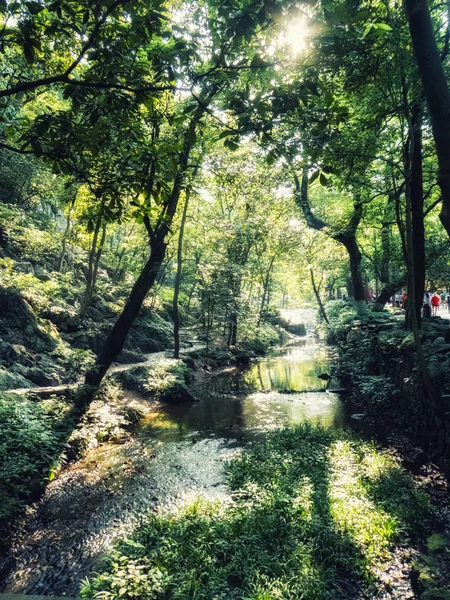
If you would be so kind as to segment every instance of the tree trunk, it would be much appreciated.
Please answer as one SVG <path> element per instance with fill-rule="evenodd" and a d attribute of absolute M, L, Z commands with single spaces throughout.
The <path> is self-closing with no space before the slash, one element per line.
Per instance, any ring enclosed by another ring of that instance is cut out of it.
<path fill-rule="evenodd" d="M 259 314 L 257 324 L 258 328 L 264 320 L 264 314 L 266 303 L 268 306 L 268 302 L 270 279 L 272 270 L 276 255 L 273 255 L 270 261 L 267 271 L 266 276 L 263 283 L 263 292 Z"/>
<path fill-rule="evenodd" d="M 96 284 L 98 275 L 98 271 L 99 265 L 103 250 L 106 237 L 106 224 L 103 224 L 102 229 L 102 235 L 95 259 L 92 279 L 91 296 L 92 301 L 92 295 L 94 291 Z"/>
<path fill-rule="evenodd" d="M 407 277 L 406 275 L 393 282 L 384 288 L 383 288 L 378 296 L 375 301 L 373 308 L 374 311 L 379 312 L 383 310 L 385 305 L 393 295 L 403 287 L 407 282 Z"/>
<path fill-rule="evenodd" d="M 382 224 L 381 237 L 381 257 L 380 276 L 380 280 L 383 286 L 387 285 L 390 279 L 390 256 L 391 252 L 390 243 L 390 226 L 387 222 Z"/>
<path fill-rule="evenodd" d="M 436 147 L 439 168 L 438 181 L 442 194 L 442 207 L 440 215 L 441 221 L 450 237 L 450 94 L 436 41 L 427 0 L 404 0 L 405 7 L 408 19 L 412 42 L 423 87 L 431 118 L 433 135 Z"/>
<path fill-rule="evenodd" d="M 423 161 L 422 156 L 423 152 L 422 131 L 422 113 L 420 105 L 415 105 L 412 110 L 411 127 L 411 132 L 412 138 L 410 199 L 411 205 L 412 233 L 412 250 L 414 254 L 414 301 L 419 329 L 421 322 L 421 311 L 425 287 L 425 243 L 423 185 Z"/>
<path fill-rule="evenodd" d="M 182 273 L 182 253 L 184 232 L 190 196 L 190 188 L 188 187 L 185 194 L 185 200 L 179 232 L 177 254 L 177 269 L 175 281 L 173 303 L 174 338 L 174 358 L 179 359 L 180 343 L 179 333 L 180 325 L 179 307 L 178 305 L 179 295 Z"/>
<path fill-rule="evenodd" d="M 179 157 L 177 174 L 169 197 L 155 229 L 149 230 L 150 242 L 150 256 L 141 273 L 134 285 L 122 312 L 107 338 L 104 346 L 97 358 L 94 368 L 86 374 L 85 383 L 88 388 L 80 396 L 79 403 L 85 406 L 91 402 L 103 378 L 117 355 L 122 351 L 124 343 L 131 327 L 137 317 L 146 296 L 154 284 L 164 259 L 166 250 L 166 237 L 169 232 L 183 186 L 192 147 L 195 142 L 195 134 L 197 126 L 205 111 L 209 101 L 199 104 L 184 135 L 183 149 Z"/>
<path fill-rule="evenodd" d="M 329 320 L 326 313 L 323 303 L 320 297 L 320 293 L 319 290 L 316 285 L 314 276 L 313 269 L 310 269 L 311 282 L 316 299 L 318 303 L 319 309 L 319 311 L 322 317 L 327 324 L 329 324 Z"/>
<path fill-rule="evenodd" d="M 365 292 L 361 270 L 361 263 L 362 257 L 355 237 L 353 236 L 343 240 L 342 242 L 348 252 L 350 263 L 350 270 L 353 292 L 353 296 L 357 312 L 360 315 L 365 314 L 366 310 L 366 301 Z"/>
<path fill-rule="evenodd" d="M 153 285 L 158 274 L 162 263 L 164 259 L 166 244 L 165 245 L 166 228 L 161 228 L 159 235 L 153 242 L 149 259 L 133 287 L 123 310 L 110 333 L 101 352 L 98 355 L 94 369 L 86 374 L 85 383 L 93 389 L 92 395 L 94 394 L 114 359 L 121 352 L 128 333 L 140 310 L 143 302 L 148 292 Z"/>
<path fill-rule="evenodd" d="M 294 174 L 295 188 L 295 198 L 302 211 L 308 226 L 318 231 L 323 231 L 330 237 L 336 241 L 344 245 L 349 255 L 352 295 L 349 289 L 349 296 L 354 298 L 356 309 L 359 315 L 365 314 L 366 310 L 366 300 L 361 271 L 361 261 L 362 257 L 356 239 L 356 232 L 362 217 L 362 206 L 359 202 L 355 203 L 353 215 L 345 228 L 339 231 L 331 231 L 329 226 L 321 219 L 315 216 L 312 211 L 309 203 L 308 192 L 308 171 L 305 166 L 302 177 L 301 184 L 296 174 Z"/>
<path fill-rule="evenodd" d="M 66 228 L 63 235 L 62 249 L 59 257 L 56 269 L 58 272 L 62 273 L 62 270 L 66 254 L 67 240 L 69 236 L 70 231 L 71 223 L 70 211 L 68 212 L 66 223 Z"/>
<path fill-rule="evenodd" d="M 93 284 L 94 266 L 96 255 L 98 237 L 101 225 L 102 216 L 103 215 L 99 214 L 95 226 L 93 238 L 89 255 L 89 261 L 87 279 L 87 283 L 85 292 L 80 311 L 80 319 L 83 320 L 85 316 L 86 311 L 90 303 L 92 294 Z"/>

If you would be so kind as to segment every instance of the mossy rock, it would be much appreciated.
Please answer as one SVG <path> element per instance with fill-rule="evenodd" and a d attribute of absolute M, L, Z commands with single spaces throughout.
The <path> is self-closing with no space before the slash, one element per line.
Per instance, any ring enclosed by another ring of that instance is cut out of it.
<path fill-rule="evenodd" d="M 188 402 L 195 402 L 196 398 L 192 394 L 184 383 L 176 382 L 169 387 L 158 393 L 158 399 L 163 402 L 174 404 L 178 404 Z"/>
<path fill-rule="evenodd" d="M 18 373 L 10 372 L 0 366 L 0 391 L 10 390 L 20 388 L 33 388 L 33 383 L 22 375 Z"/>
<path fill-rule="evenodd" d="M 116 360 L 119 364 L 127 364 L 142 363 L 147 360 L 146 356 L 142 353 L 124 349 L 119 355 Z"/>
<path fill-rule="evenodd" d="M 173 326 L 155 314 L 147 314 L 137 319 L 130 331 L 129 339 L 124 347 L 128 350 L 136 351 L 137 349 L 145 353 L 157 352 L 173 347 Z"/>

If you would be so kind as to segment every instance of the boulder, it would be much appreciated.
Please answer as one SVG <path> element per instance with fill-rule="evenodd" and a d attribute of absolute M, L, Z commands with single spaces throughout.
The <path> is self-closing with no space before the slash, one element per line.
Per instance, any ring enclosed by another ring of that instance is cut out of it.
<path fill-rule="evenodd" d="M 147 358 L 143 353 L 133 351 L 124 349 L 119 355 L 116 360 L 119 364 L 128 364 L 141 363 L 146 362 Z"/>
<path fill-rule="evenodd" d="M 26 274 L 34 274 L 35 271 L 33 266 L 31 262 L 25 261 L 21 262 L 17 262 L 15 265 L 15 270 L 18 272 Z"/>
<path fill-rule="evenodd" d="M 53 386 L 59 384 L 59 378 L 54 374 L 46 375 L 43 370 L 37 367 L 33 367 L 27 370 L 27 378 L 35 384 L 42 387 Z"/>
<path fill-rule="evenodd" d="M 58 306 L 52 305 L 43 313 L 43 317 L 51 321 L 61 331 L 65 333 L 71 333 L 77 331 L 80 325 L 80 320 L 78 314 L 73 310 L 68 310 Z"/>
<path fill-rule="evenodd" d="M 0 391 L 11 390 L 19 388 L 33 388 L 33 383 L 28 379 L 18 373 L 14 373 L 8 371 L 2 367 L 0 367 Z"/>
<path fill-rule="evenodd" d="M 168 388 L 159 393 L 158 398 L 160 401 L 169 403 L 176 404 L 187 402 L 195 402 L 196 399 L 189 390 L 186 385 L 182 383 L 176 382 Z"/>

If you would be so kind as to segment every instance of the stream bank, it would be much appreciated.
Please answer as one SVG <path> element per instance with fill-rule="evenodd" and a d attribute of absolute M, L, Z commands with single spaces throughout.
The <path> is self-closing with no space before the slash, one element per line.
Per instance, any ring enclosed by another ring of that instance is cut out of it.
<path fill-rule="evenodd" d="M 81 579 L 92 578 L 92 568 L 98 569 L 100 559 L 112 552 L 117 540 L 135 535 L 150 514 L 164 527 L 164 515 L 177 513 L 180 507 L 189 506 L 197 495 L 205 502 L 219 500 L 223 507 L 231 501 L 230 488 L 226 486 L 225 470 L 230 461 L 261 447 L 271 433 L 288 426 L 307 424 L 323 425 L 326 437 L 312 438 L 301 455 L 285 459 L 305 466 L 293 474 L 298 486 L 304 476 L 315 478 L 315 467 L 310 473 L 304 462 L 316 443 L 318 461 L 339 474 L 351 473 L 350 482 L 367 477 L 369 463 L 363 461 L 365 455 L 374 457 L 375 465 L 386 464 L 387 473 L 398 472 L 396 458 L 371 452 L 368 445 L 353 446 L 343 428 L 346 424 L 345 412 L 337 394 L 326 391 L 328 381 L 318 376 L 328 373 L 329 362 L 324 348 L 311 336 L 296 339 L 273 355 L 252 364 L 249 369 L 230 367 L 214 372 L 202 371 L 202 386 L 197 391 L 200 402 L 171 405 L 147 399 L 135 391 L 125 393 L 124 404 L 145 415 L 142 420 L 131 426 L 125 436 L 111 439 L 103 445 L 87 449 L 84 457 L 59 471 L 39 502 L 29 508 L 21 529 L 15 535 L 3 582 L 3 590 L 16 593 L 76 596 L 79 592 Z M 416 598 L 425 591 L 413 586 L 412 562 L 419 552 L 428 556 L 427 549 L 403 540 L 383 568 L 373 574 L 379 586 L 379 596 L 367 595 L 361 579 L 352 589 L 351 578 L 342 587 L 343 598 Z M 321 496 L 319 518 L 329 523 L 331 532 L 335 530 L 334 517 L 329 522 L 328 493 L 323 495 L 327 481 L 317 475 Z M 364 527 L 370 531 L 372 510 L 384 524 L 386 509 L 370 505 Z M 224 519 L 206 508 L 206 512 L 220 528 Z M 345 546 L 354 560 L 359 543 Z M 344 460 L 340 452 L 330 454 L 332 448 L 349 448 Z M 276 463 L 283 464 L 282 447 L 278 445 Z M 367 495 L 362 492 L 354 498 L 367 503 Z M 342 536 L 336 532 L 335 543 L 341 548 Z M 238 585 L 233 588 L 237 595 L 243 588 Z M 280 500 L 277 492 L 269 503 Z M 197 516 L 202 519 L 205 511 L 201 509 Z M 243 581 L 242 575 L 230 582 Z M 279 467 L 271 463 L 270 472 Z M 355 512 L 355 519 L 359 520 L 362 514 Z M 309 561 L 316 555 L 308 551 Z M 427 524 L 428 530 L 434 532 L 433 525 Z"/>

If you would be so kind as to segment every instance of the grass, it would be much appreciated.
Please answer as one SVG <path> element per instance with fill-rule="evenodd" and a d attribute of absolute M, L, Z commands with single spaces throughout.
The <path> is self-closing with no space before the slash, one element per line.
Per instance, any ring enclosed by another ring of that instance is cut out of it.
<path fill-rule="evenodd" d="M 272 433 L 265 442 L 243 452 L 242 456 L 228 465 L 228 480 L 231 491 L 230 502 L 219 504 L 200 499 L 174 514 L 151 514 L 128 540 L 122 541 L 101 565 L 95 579 L 85 582 L 81 596 L 110 599 L 187 600 L 320 600 L 351 597 L 356 588 L 373 586 L 376 580 L 375 569 L 389 558 L 391 548 L 403 535 L 417 527 L 428 510 L 427 498 L 416 490 L 393 456 L 343 433 L 303 425 L 296 428 Z"/>

